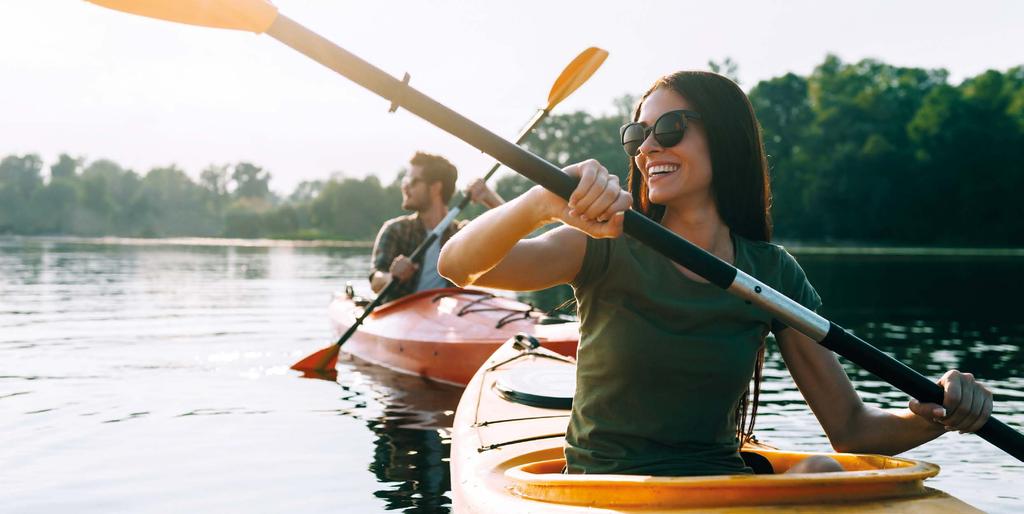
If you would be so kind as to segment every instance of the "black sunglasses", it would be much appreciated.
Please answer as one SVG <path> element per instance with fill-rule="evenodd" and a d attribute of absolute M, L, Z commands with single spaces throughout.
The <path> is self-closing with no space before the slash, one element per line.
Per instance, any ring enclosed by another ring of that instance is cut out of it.
<path fill-rule="evenodd" d="M 697 120 L 701 119 L 701 114 L 688 110 L 674 110 L 662 114 L 656 121 L 652 127 L 647 127 L 644 123 L 635 122 L 624 125 L 620 129 L 620 138 L 624 151 L 631 157 L 635 157 L 644 141 L 653 133 L 656 141 L 662 148 L 668 148 L 676 145 L 683 139 L 687 126 L 687 118 Z"/>

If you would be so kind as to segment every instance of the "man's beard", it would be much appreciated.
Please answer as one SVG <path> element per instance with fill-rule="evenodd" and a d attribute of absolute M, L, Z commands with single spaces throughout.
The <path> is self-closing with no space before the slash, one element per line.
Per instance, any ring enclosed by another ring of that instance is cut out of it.
<path fill-rule="evenodd" d="M 417 212 L 423 209 L 422 202 L 418 202 L 416 198 L 411 197 L 407 198 L 403 198 L 402 209 L 408 211 L 415 211 Z"/>

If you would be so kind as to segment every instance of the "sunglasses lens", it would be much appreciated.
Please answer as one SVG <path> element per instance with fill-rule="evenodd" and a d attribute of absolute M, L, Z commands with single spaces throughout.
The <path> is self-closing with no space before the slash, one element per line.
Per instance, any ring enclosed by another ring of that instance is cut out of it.
<path fill-rule="evenodd" d="M 621 140 L 624 151 L 631 157 L 636 155 L 640 147 L 646 138 L 647 134 L 645 133 L 644 126 L 638 123 L 631 123 L 622 128 Z"/>
<path fill-rule="evenodd" d="M 640 147 L 652 131 L 656 141 L 663 148 L 669 148 L 678 144 L 683 139 L 687 126 L 684 111 L 671 111 L 660 116 L 652 129 L 647 129 L 641 123 L 631 123 L 621 127 L 621 140 L 624 150 L 629 156 L 634 157 L 638 154 Z"/>
<path fill-rule="evenodd" d="M 654 135 L 657 142 L 664 148 L 668 148 L 674 146 L 680 142 L 685 134 L 686 126 L 686 119 L 682 112 L 678 111 L 672 111 L 663 115 L 656 121 L 654 129 Z"/>

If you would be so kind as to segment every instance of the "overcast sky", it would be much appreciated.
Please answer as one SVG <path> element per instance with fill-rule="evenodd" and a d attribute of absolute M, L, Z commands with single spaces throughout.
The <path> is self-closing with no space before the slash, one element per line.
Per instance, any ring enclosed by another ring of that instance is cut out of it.
<path fill-rule="evenodd" d="M 92 160 L 106 157 L 138 172 L 175 163 L 195 178 L 206 165 L 252 161 L 273 174 L 272 189 L 287 194 L 302 180 L 327 179 L 334 171 L 358 178 L 372 173 L 389 183 L 417 149 L 445 155 L 460 169 L 460 182 L 483 175 L 493 160 L 404 111 L 389 115 L 387 102 L 264 35 L 184 26 L 117 13 L 79 0 L 0 0 L 0 155 L 39 153 L 49 165 L 61 151 Z M 790 71 L 806 76 L 830 51 L 848 62 L 873 57 L 895 65 L 948 69 L 954 82 L 991 68 L 1003 70 L 1024 63 L 1024 2 L 1008 0 L 971 2 L 874 0 L 837 2 L 803 1 L 694 2 L 690 1 L 427 1 L 277 0 L 280 11 L 396 77 L 409 71 L 414 87 L 508 139 L 544 104 L 551 84 L 568 62 L 587 46 L 600 46 L 611 55 L 592 79 L 555 110 L 611 113 L 613 98 L 643 92 L 658 76 L 681 69 L 706 69 L 708 59 L 737 61 L 743 88 Z"/>

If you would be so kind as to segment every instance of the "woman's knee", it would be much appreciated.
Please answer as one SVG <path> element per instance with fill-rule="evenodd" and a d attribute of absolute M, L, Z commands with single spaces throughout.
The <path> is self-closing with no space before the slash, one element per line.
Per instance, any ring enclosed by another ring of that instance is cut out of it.
<path fill-rule="evenodd" d="M 798 462 L 789 468 L 785 473 L 816 473 L 839 472 L 844 470 L 841 464 L 834 458 L 822 455 L 815 455 L 804 459 Z"/>

